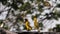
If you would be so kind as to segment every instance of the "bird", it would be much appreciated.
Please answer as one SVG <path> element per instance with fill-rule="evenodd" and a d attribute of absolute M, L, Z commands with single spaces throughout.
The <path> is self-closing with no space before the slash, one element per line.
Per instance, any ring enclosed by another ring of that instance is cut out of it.
<path fill-rule="evenodd" d="M 32 29 L 32 28 L 29 23 L 27 19 L 25 19 L 25 24 L 27 31 L 33 30 Z"/>
<path fill-rule="evenodd" d="M 37 29 L 39 28 L 39 24 L 38 24 L 36 16 L 34 16 L 34 28 Z"/>

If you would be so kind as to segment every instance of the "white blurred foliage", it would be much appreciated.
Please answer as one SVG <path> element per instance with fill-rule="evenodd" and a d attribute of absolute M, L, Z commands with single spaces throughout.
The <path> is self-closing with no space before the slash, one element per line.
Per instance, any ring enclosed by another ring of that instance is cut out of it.
<path fill-rule="evenodd" d="M 60 23 L 60 17 L 58 21 L 54 20 L 55 19 L 49 20 L 45 19 L 43 22 L 43 24 L 45 28 L 42 28 L 44 29 L 40 31 L 42 32 L 48 32 L 48 29 L 51 28 L 55 27 L 57 25 L 55 24 L 60 24 L 59 21 Z M 42 20 L 40 18 L 44 19 L 46 16 L 44 16 L 47 12 L 49 14 L 53 8 L 54 6 L 55 8 L 56 4 L 60 3 L 60 1 L 59 0 L 56 2 L 55 0 L 52 0 L 48 1 L 53 7 L 52 6 L 50 10 L 46 9 L 50 7 L 45 7 L 43 8 L 44 10 L 38 18 L 38 21 Z M 8 12 L 9 11 L 5 11 L 11 7 L 7 7 L 6 9 L 3 9 L 7 6 L 5 6 L 0 3 L 0 12 L 3 11 L 4 11 L 0 16 L 0 20 L 4 20 Z M 32 15 L 35 15 L 39 13 L 39 12 L 36 11 L 38 10 L 33 10 L 33 14 L 28 14 L 26 17 L 30 23 L 30 26 L 34 27 L 34 23 L 32 19 Z M 39 4 L 32 3 L 31 6 L 32 4 L 34 8 L 35 7 L 37 9 L 38 9 L 37 6 Z M 10 31 L 16 31 L 16 28 L 12 27 L 11 27 Z M 20 10 L 17 10 L 15 13 L 18 14 L 20 12 L 16 12 Z M 23 30 L 23 26 L 21 26 L 20 29 Z M 28 1 L 29 0 L 24 0 L 24 3 Z M 58 11 L 60 8 L 56 8 Z M 10 0 L 8 2 L 12 3 Z M 18 7 L 21 6 L 20 4 Z M 1 28 L 3 25 L 2 23 Z M 12 16 L 11 14 L 10 17 Z M 57 3 L 54 3 L 55 2 Z M 37 31 L 37 30 L 36 29 L 36 31 Z"/>

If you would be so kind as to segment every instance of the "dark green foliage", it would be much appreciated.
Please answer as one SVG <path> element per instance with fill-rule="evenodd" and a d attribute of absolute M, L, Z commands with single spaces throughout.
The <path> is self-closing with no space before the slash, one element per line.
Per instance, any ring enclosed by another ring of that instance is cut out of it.
<path fill-rule="evenodd" d="M 14 17 L 15 15 L 15 14 L 13 10 L 11 12 Z"/>
<path fill-rule="evenodd" d="M 29 2 L 27 2 L 21 6 L 20 9 L 22 11 L 28 10 L 32 7 L 31 6 Z"/>
<path fill-rule="evenodd" d="M 1 21 L 0 19 L 0 26 L 3 22 L 2 19 Z"/>
<path fill-rule="evenodd" d="M 54 17 L 55 20 L 58 20 L 58 17 Z"/>
<path fill-rule="evenodd" d="M 40 8 L 38 10 L 41 12 L 44 10 Z"/>
<path fill-rule="evenodd" d="M 55 10 L 54 15 L 57 15 L 57 17 L 60 17 L 60 11 Z"/>
<path fill-rule="evenodd" d="M 60 4 L 56 4 L 58 5 L 56 7 L 60 8 Z"/>
<path fill-rule="evenodd" d="M 29 0 L 33 3 L 34 0 Z"/>
<path fill-rule="evenodd" d="M 39 23 L 39 27 L 43 27 L 43 24 L 41 23 Z"/>
<path fill-rule="evenodd" d="M 25 14 L 32 14 L 31 10 L 27 10 L 27 13 Z"/>
<path fill-rule="evenodd" d="M 58 20 L 58 15 L 55 13 L 52 12 L 48 14 L 46 12 L 45 16 L 47 16 L 46 19 L 53 19 Z M 50 16 L 49 17 L 49 15 L 50 15 Z"/>
<path fill-rule="evenodd" d="M 42 4 L 44 1 L 45 0 L 41 0 Z"/>
<path fill-rule="evenodd" d="M 34 16 L 32 16 L 32 19 L 34 19 Z"/>
<path fill-rule="evenodd" d="M 7 5 L 7 7 L 11 6 L 11 3 L 8 2 Z"/>
<path fill-rule="evenodd" d="M 6 5 L 7 4 L 7 0 L 0 0 L 0 3 L 1 1 L 3 5 Z"/>
<path fill-rule="evenodd" d="M 38 4 L 38 10 L 41 12 L 43 12 L 43 9 L 41 9 L 45 6 Z"/>
<path fill-rule="evenodd" d="M 37 19 L 41 14 L 36 14 Z"/>
<path fill-rule="evenodd" d="M 4 24 L 3 28 L 7 30 L 8 30 L 8 26 Z"/>
<path fill-rule="evenodd" d="M 60 24 L 57 24 L 56 27 L 53 28 L 53 31 L 56 30 L 56 32 L 60 32 Z"/>
<path fill-rule="evenodd" d="M 37 2 L 44 2 L 44 0 L 37 0 Z"/>
<path fill-rule="evenodd" d="M 24 29 L 22 30 L 26 30 L 27 29 L 25 25 L 23 25 Z"/>
<path fill-rule="evenodd" d="M 37 0 L 37 2 L 40 2 L 42 0 Z"/>
<path fill-rule="evenodd" d="M 43 8 L 45 6 L 41 5 L 38 5 L 38 8 Z"/>
<path fill-rule="evenodd" d="M 8 27 L 6 26 L 2 27 L 7 30 L 8 30 Z"/>
<path fill-rule="evenodd" d="M 50 14 L 52 17 L 53 18 L 56 20 L 58 20 L 58 15 L 57 17 L 56 13 L 51 12 Z"/>
<path fill-rule="evenodd" d="M 54 26 L 53 31 L 56 32 L 56 27 L 55 28 Z"/>
<path fill-rule="evenodd" d="M 40 27 L 42 31 L 43 27 L 43 23 L 41 23 L 43 22 L 39 23 L 39 27 Z"/>
<path fill-rule="evenodd" d="M 17 4 L 13 3 L 12 2 L 11 7 L 16 10 L 18 9 L 18 8 Z"/>
<path fill-rule="evenodd" d="M 57 13 L 57 16 L 60 17 L 60 13 Z"/>
<path fill-rule="evenodd" d="M 51 15 L 47 13 L 44 15 L 47 16 L 46 19 L 51 19 L 53 17 L 48 15 Z"/>
<path fill-rule="evenodd" d="M 56 27 L 59 28 L 60 28 L 60 24 L 56 24 Z"/>
<path fill-rule="evenodd" d="M 23 0 L 16 0 L 16 2 L 22 4 L 23 5 L 24 4 Z"/>
<path fill-rule="evenodd" d="M 22 21 L 23 23 L 23 19 L 21 15 L 19 14 L 18 14 L 16 19 L 17 23 L 18 21 Z"/>
<path fill-rule="evenodd" d="M 21 4 L 25 4 L 23 2 L 23 0 L 12 0 L 12 4 L 6 2 L 9 2 L 6 0 L 0 0 L 0 3 L 1 1 L 3 5 L 7 5 L 9 7 L 10 5 L 13 9 L 17 10 L 19 8 L 17 4 L 17 3 Z"/>

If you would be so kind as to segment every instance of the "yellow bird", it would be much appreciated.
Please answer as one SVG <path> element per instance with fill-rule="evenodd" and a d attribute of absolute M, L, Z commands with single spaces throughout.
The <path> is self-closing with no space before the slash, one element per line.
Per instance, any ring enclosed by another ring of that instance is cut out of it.
<path fill-rule="evenodd" d="M 32 28 L 29 23 L 27 19 L 25 19 L 25 25 L 27 29 L 28 30 L 32 30 Z"/>
<path fill-rule="evenodd" d="M 34 25 L 35 29 L 38 29 L 39 27 L 36 16 L 34 16 Z"/>

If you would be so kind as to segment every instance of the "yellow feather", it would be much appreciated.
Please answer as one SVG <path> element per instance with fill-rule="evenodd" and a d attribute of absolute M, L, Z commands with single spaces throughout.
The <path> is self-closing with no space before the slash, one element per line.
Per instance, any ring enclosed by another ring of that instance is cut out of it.
<path fill-rule="evenodd" d="M 26 26 L 27 30 L 31 30 L 32 29 L 28 21 L 26 21 Z"/>
<path fill-rule="evenodd" d="M 38 24 L 37 19 L 38 18 L 34 17 L 34 25 L 35 29 L 38 28 Z"/>

